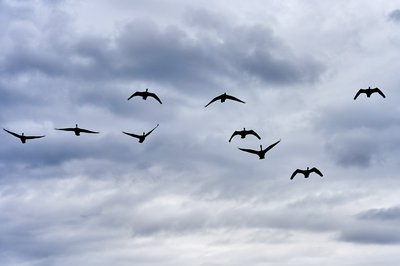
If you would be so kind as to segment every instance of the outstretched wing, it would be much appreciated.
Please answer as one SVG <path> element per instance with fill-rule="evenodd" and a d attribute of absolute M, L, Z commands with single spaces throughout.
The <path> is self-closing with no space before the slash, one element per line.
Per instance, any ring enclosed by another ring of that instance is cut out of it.
<path fill-rule="evenodd" d="M 226 95 L 226 99 L 228 99 L 236 101 L 243 103 L 245 103 L 245 102 L 235 97 L 230 95 Z"/>
<path fill-rule="evenodd" d="M 303 172 L 299 169 L 296 169 L 291 176 L 290 179 L 291 181 L 295 176 L 296 174 L 301 173 Z"/>
<path fill-rule="evenodd" d="M 139 138 L 140 138 L 140 135 L 137 135 L 135 134 L 122 131 L 123 133 L 132 137 Z"/>
<path fill-rule="evenodd" d="M 365 89 L 360 89 L 356 94 L 354 98 L 355 101 L 356 99 L 361 93 L 365 93 Z"/>
<path fill-rule="evenodd" d="M 161 105 L 162 103 L 159 97 L 154 93 L 148 93 L 148 96 L 155 98 Z"/>
<path fill-rule="evenodd" d="M 55 128 L 55 130 L 72 131 L 75 131 L 75 128 Z"/>
<path fill-rule="evenodd" d="M 97 134 L 100 132 L 90 131 L 92 130 L 83 129 L 79 128 L 79 131 L 83 133 L 88 133 Z"/>
<path fill-rule="evenodd" d="M 281 140 L 280 140 L 276 142 L 267 147 L 264 151 L 265 152 L 267 152 L 279 143 Z"/>
<path fill-rule="evenodd" d="M 212 103 L 216 101 L 221 99 L 222 95 L 220 95 L 214 98 L 206 105 L 204 106 L 206 107 Z"/>
<path fill-rule="evenodd" d="M 138 96 L 142 96 L 143 92 L 136 91 L 136 92 L 131 95 L 127 100 L 129 100 L 133 97 Z"/>
<path fill-rule="evenodd" d="M 318 168 L 312 167 L 314 168 L 310 169 L 310 172 L 314 172 L 322 177 L 323 175 L 320 170 L 316 169 Z"/>
<path fill-rule="evenodd" d="M 145 138 L 146 137 L 154 131 L 159 125 L 158 123 L 154 128 L 145 134 Z"/>
<path fill-rule="evenodd" d="M 259 152 L 259 151 L 254 150 L 250 149 L 238 148 L 240 150 L 250 153 L 257 154 L 258 156 Z"/>
<path fill-rule="evenodd" d="M 18 134 L 11 131 L 7 130 L 3 128 L 3 130 L 12 135 L 18 138 L 21 138 L 21 135 Z"/>
<path fill-rule="evenodd" d="M 376 92 L 379 93 L 383 98 L 387 98 L 386 97 L 383 93 L 379 88 L 375 88 L 371 90 L 374 94 Z"/>
<path fill-rule="evenodd" d="M 26 139 L 33 139 L 42 138 L 46 136 L 44 135 L 40 135 L 42 136 L 25 136 Z"/>
<path fill-rule="evenodd" d="M 235 136 L 240 134 L 240 132 L 238 131 L 234 131 L 234 132 L 231 137 L 230 136 L 229 142 L 231 142 L 232 138 Z"/>
<path fill-rule="evenodd" d="M 247 133 L 245 134 L 248 134 L 253 135 L 259 139 L 261 139 L 261 137 L 253 130 L 249 130 L 245 132 Z"/>

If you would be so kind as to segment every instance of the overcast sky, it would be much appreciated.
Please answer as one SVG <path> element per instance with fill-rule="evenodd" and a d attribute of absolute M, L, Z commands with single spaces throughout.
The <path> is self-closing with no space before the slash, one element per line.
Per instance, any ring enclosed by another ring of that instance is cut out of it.
<path fill-rule="evenodd" d="M 289 0 L 147 1 L 125 0 L 49 1 L 0 0 L 0 126 L 19 134 L 47 136 L 24 144 L 3 130 L 0 137 L 0 265 L 110 266 L 145 265 L 187 266 L 194 265 L 217 266 L 267 265 L 298 266 L 376 265 L 397 266 L 400 259 L 400 181 L 398 173 L 400 162 L 400 1 L 328 0 Z M 265 160 L 237 149 L 266 147 L 280 139 L 280 143 L 267 153 Z M 306 180 L 300 174 L 290 181 L 293 170 L 316 166 L 323 172 L 323 177 L 313 174 Z M 211 99 L 225 92 L 242 99 L 246 104 L 229 101 L 204 107 Z M 53 130 L 74 125 L 101 133 L 76 137 L 73 133 Z M 163 102 L 135 97 L 127 101 L 131 93 L 147 89 L 157 93 Z M 386 95 L 385 100 L 379 95 L 353 97 L 358 90 L 369 86 L 380 88 Z M 228 142 L 233 132 L 245 128 L 255 130 L 261 137 L 234 138 Z M 140 133 L 149 131 L 160 124 L 142 144 L 120 131 Z"/>

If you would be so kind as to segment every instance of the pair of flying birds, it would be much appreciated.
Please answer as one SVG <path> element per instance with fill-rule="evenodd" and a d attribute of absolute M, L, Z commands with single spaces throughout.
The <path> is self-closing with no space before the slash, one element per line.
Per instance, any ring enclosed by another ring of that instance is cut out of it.
<path fill-rule="evenodd" d="M 69 131 L 73 131 L 76 136 L 80 136 L 81 133 L 83 133 L 98 134 L 99 132 L 89 130 L 81 128 L 80 129 L 76 123 L 76 126 L 72 128 L 55 128 L 56 130 Z M 12 135 L 18 138 L 19 138 L 22 143 L 26 143 L 27 140 L 32 139 L 42 138 L 46 136 L 45 135 L 35 136 L 25 136 L 23 132 L 21 135 L 3 128 L 3 130 Z M 139 142 L 140 143 L 144 142 L 145 138 L 153 132 L 159 125 L 158 123 L 157 126 L 153 128 L 153 129 L 146 133 L 144 131 L 142 135 L 140 135 L 123 131 L 122 132 L 127 135 L 137 138 Z"/>

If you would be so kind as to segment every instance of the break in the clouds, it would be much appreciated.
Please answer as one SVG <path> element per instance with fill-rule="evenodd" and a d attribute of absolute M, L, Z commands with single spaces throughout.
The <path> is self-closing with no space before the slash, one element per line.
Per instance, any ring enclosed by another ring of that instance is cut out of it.
<path fill-rule="evenodd" d="M 399 3 L 388 1 L 366 3 L 356 0 L 292 2 L 286 1 L 167 1 L 16 1 L 0 1 L 0 41 L 0 127 L 22 134 L 47 136 L 24 144 L 18 139 L 2 130 L 0 141 L 0 258 L 1 265 L 245 265 L 340 265 L 344 261 L 352 265 L 397 265 L 400 258 L 397 250 L 400 242 L 398 188 L 400 110 L 398 45 L 400 38 L 397 26 Z M 267 153 L 264 160 L 237 149 L 266 147 L 280 139 L 280 143 Z M 136 97 L 127 101 L 131 93 L 147 89 L 157 93 L 164 104 Z M 244 100 L 245 104 L 233 102 L 216 103 L 204 108 L 211 99 L 225 92 Z M 76 125 L 101 133 L 79 136 L 54 129 Z M 353 100 L 356 91 L 369 86 L 380 88 L 387 97 L 361 96 Z M 233 132 L 244 128 L 256 130 L 262 140 L 252 137 L 229 139 Z M 121 132 L 146 132 L 160 124 L 143 144 Z M 316 166 L 324 175 L 297 176 L 290 180 L 293 171 Z"/>

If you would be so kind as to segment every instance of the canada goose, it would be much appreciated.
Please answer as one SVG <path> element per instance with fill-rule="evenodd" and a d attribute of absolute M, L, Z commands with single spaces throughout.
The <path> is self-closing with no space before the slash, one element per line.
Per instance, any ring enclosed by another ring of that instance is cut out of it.
<path fill-rule="evenodd" d="M 246 130 L 244 127 L 243 130 L 239 131 L 234 131 L 234 132 L 231 137 L 230 136 L 229 142 L 231 142 L 232 138 L 237 135 L 240 135 L 243 140 L 247 135 L 253 135 L 259 139 L 261 139 L 261 137 L 253 130 Z"/>
<path fill-rule="evenodd" d="M 41 138 L 45 137 L 45 135 L 37 136 L 25 136 L 23 132 L 21 135 L 20 135 L 16 133 L 10 131 L 3 128 L 3 130 L 12 135 L 20 139 L 22 143 L 26 143 L 26 140 L 31 139 Z"/>
<path fill-rule="evenodd" d="M 233 96 L 229 95 L 226 92 L 214 98 L 206 105 L 204 106 L 206 107 L 215 101 L 220 100 L 221 102 L 222 103 L 226 101 L 227 99 L 237 101 L 242 103 L 246 103 L 245 102 Z"/>
<path fill-rule="evenodd" d="M 80 133 L 87 133 L 98 134 L 99 132 L 92 131 L 85 129 L 79 128 L 77 124 L 76 123 L 76 127 L 74 128 L 55 128 L 55 130 L 72 131 L 74 132 L 76 136 L 80 136 Z"/>
<path fill-rule="evenodd" d="M 378 88 L 377 87 L 373 89 L 370 88 L 372 87 L 368 87 L 368 89 L 360 89 L 356 94 L 354 98 L 355 101 L 356 99 L 361 93 L 365 93 L 366 94 L 368 98 L 374 93 L 378 93 L 384 98 L 386 98 L 382 91 Z"/>
<path fill-rule="evenodd" d="M 281 140 L 278 141 L 272 144 L 265 149 L 263 151 L 262 146 L 263 145 L 260 145 L 260 149 L 259 151 L 250 149 L 237 148 L 243 151 L 255 154 L 259 156 L 259 159 L 264 159 L 265 157 L 266 152 L 267 152 L 280 142 Z"/>
<path fill-rule="evenodd" d="M 149 97 L 152 97 L 157 100 L 161 105 L 162 103 L 159 97 L 154 93 L 148 92 L 148 88 L 147 87 L 145 91 L 137 91 L 131 95 L 128 99 L 129 100 L 133 97 L 138 96 L 142 97 L 143 100 L 146 100 L 148 96 Z"/>
<path fill-rule="evenodd" d="M 159 125 L 158 123 L 153 129 L 146 133 L 144 131 L 142 135 L 138 135 L 133 133 L 130 133 L 122 131 L 123 133 L 132 137 L 138 138 L 139 143 L 143 143 L 146 137 L 154 131 Z"/>
<path fill-rule="evenodd" d="M 308 166 L 306 170 L 299 169 L 295 170 L 291 176 L 291 181 L 295 176 L 295 175 L 299 173 L 304 175 L 305 178 L 308 178 L 311 173 L 314 172 L 322 177 L 323 175 L 318 169 L 314 167 L 310 169 L 309 168 Z"/>

